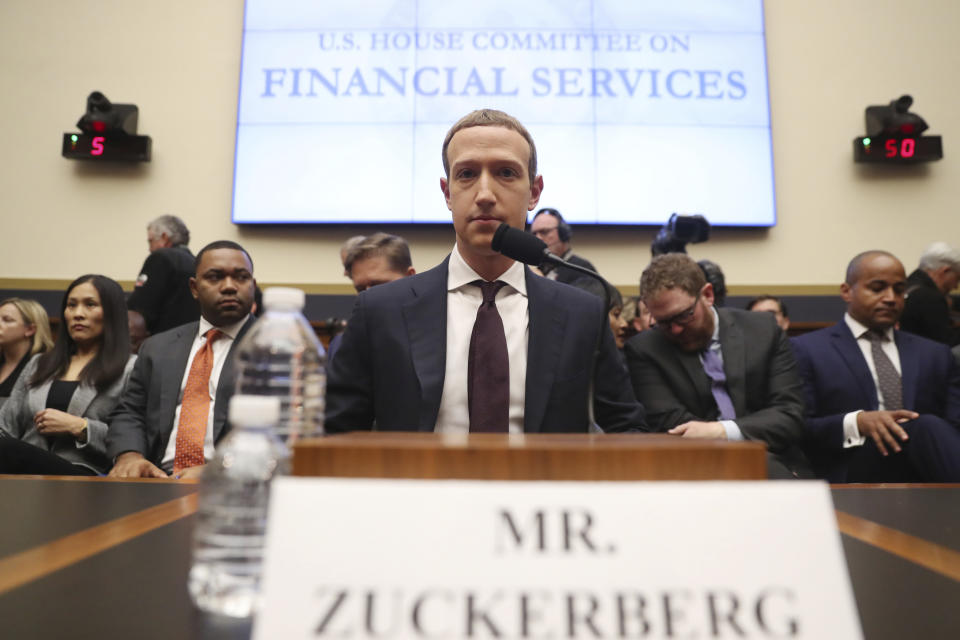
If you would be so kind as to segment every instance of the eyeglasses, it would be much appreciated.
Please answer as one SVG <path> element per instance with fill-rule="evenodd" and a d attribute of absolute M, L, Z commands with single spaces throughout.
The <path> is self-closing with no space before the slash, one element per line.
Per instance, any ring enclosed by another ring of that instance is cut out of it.
<path fill-rule="evenodd" d="M 699 301 L 703 292 L 701 290 L 697 295 L 693 303 L 686 309 L 668 318 L 662 320 L 658 319 L 654 319 L 655 323 L 654 327 L 662 331 L 668 331 L 674 325 L 687 326 L 693 321 Z"/>
<path fill-rule="evenodd" d="M 551 232 L 556 231 L 558 227 L 554 227 L 548 228 L 531 231 L 532 234 L 537 237 L 543 237 L 548 236 Z"/>

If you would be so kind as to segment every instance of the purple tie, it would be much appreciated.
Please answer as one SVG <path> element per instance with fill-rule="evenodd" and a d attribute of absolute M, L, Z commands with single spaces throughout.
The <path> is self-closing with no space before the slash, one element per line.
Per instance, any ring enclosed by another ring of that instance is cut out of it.
<path fill-rule="evenodd" d="M 481 288 L 483 300 L 478 310 L 470 341 L 468 365 L 468 407 L 470 419 L 470 432 L 483 432 L 504 433 L 508 432 L 509 408 L 509 361 L 503 324 L 495 303 L 495 295 L 506 284 L 500 281 L 488 282 L 478 280 L 471 283 Z"/>
<path fill-rule="evenodd" d="M 703 353 L 702 358 L 704 371 L 711 380 L 711 391 L 718 408 L 720 420 L 732 420 L 736 418 L 736 413 L 731 399 L 726 388 L 726 379 L 721 357 L 715 349 L 707 348 Z"/>

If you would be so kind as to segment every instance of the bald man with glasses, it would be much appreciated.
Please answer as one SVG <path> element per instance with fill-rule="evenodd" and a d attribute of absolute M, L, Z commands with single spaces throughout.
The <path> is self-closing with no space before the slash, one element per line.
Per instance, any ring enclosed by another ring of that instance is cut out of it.
<path fill-rule="evenodd" d="M 642 332 L 627 342 L 625 351 L 636 397 L 645 407 L 650 428 L 680 437 L 725 440 L 752 440 L 764 442 L 768 449 L 768 473 L 771 478 L 812 478 L 812 473 L 799 445 L 804 433 L 802 387 L 788 340 L 770 315 L 714 307 L 714 292 L 697 263 L 684 254 L 669 254 L 656 257 L 641 275 L 641 297 L 651 314 L 655 330 Z"/>

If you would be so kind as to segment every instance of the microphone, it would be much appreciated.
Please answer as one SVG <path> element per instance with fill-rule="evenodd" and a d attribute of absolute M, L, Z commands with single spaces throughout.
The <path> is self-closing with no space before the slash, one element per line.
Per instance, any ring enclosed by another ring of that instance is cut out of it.
<path fill-rule="evenodd" d="M 599 280 L 606 292 L 609 285 L 598 273 L 576 264 L 571 263 L 552 253 L 544 242 L 532 234 L 512 227 L 502 222 L 494 234 L 491 245 L 492 249 L 512 259 L 529 265 L 538 267 L 547 262 L 574 270 Z M 609 294 L 607 294 L 607 307 L 609 307 Z"/>

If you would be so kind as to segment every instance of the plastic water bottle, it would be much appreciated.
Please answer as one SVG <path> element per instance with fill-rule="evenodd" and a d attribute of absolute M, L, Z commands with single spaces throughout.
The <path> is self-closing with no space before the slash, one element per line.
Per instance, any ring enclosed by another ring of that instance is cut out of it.
<path fill-rule="evenodd" d="M 263 297 L 265 313 L 251 328 L 237 347 L 236 364 L 238 374 L 237 393 L 252 395 L 278 396 L 281 400 L 281 411 L 277 434 L 290 446 L 301 437 L 322 435 L 325 407 L 325 353 L 314 332 L 302 314 L 305 301 L 305 292 L 295 288 L 273 287 L 265 290 Z"/>
<path fill-rule="evenodd" d="M 275 429 L 280 413 L 280 400 L 274 397 L 236 395 L 232 399 L 228 410 L 232 430 L 217 448 L 214 458 L 208 462 L 202 476 L 194 540 L 193 561 L 189 576 L 189 591 L 197 607 L 210 612 L 235 617 L 248 617 L 254 612 L 258 604 L 270 485 L 274 475 L 288 472 L 289 452 L 276 435 Z"/>

